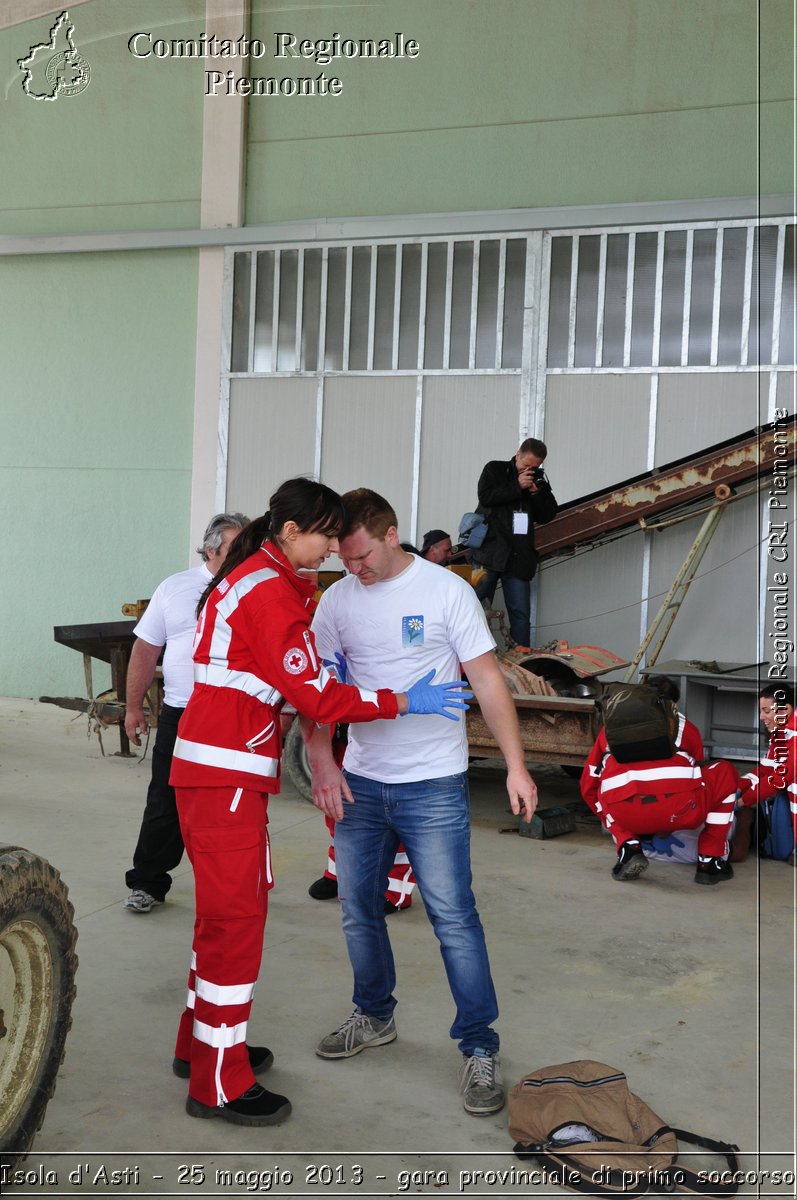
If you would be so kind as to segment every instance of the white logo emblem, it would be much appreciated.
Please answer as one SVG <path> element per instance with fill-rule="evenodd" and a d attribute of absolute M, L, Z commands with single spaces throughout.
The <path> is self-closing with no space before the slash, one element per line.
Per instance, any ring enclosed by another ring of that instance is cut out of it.
<path fill-rule="evenodd" d="M 308 660 L 306 655 L 302 649 L 296 647 L 289 650 L 285 655 L 283 659 L 283 666 L 286 671 L 291 674 L 299 674 L 306 670 L 308 665 Z"/>
<path fill-rule="evenodd" d="M 70 24 L 68 12 L 64 10 L 58 17 L 51 29 L 49 42 L 31 46 L 29 56 L 18 60 L 18 65 L 23 72 L 23 88 L 26 94 L 34 98 L 53 101 L 60 96 L 74 96 L 83 91 L 90 83 L 91 71 L 89 63 L 78 51 L 73 40 L 74 25 Z"/>

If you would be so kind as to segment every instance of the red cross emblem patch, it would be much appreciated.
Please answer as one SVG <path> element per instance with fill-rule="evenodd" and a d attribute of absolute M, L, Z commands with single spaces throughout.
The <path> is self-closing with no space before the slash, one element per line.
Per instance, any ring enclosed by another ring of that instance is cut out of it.
<path fill-rule="evenodd" d="M 303 650 L 298 647 L 294 647 L 286 652 L 283 659 L 283 667 L 288 673 L 297 675 L 305 671 L 308 665 L 308 660 L 306 655 Z"/>

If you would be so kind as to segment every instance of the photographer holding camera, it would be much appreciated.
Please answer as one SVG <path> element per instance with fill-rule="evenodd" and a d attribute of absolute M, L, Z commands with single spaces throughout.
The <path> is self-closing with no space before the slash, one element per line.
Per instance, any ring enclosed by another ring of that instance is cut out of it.
<path fill-rule="evenodd" d="M 487 574 L 477 588 L 477 597 L 492 604 L 497 582 L 501 579 L 512 640 L 526 649 L 530 643 L 530 582 L 535 574 L 538 560 L 534 540 L 534 523 L 545 524 L 557 514 L 558 506 L 542 467 L 548 452 L 543 442 L 533 437 L 523 441 L 513 458 L 508 461 L 491 461 L 486 464 L 479 479 L 477 512 L 485 517 L 489 530 L 481 546 L 471 552 L 472 562 L 485 568 Z"/>

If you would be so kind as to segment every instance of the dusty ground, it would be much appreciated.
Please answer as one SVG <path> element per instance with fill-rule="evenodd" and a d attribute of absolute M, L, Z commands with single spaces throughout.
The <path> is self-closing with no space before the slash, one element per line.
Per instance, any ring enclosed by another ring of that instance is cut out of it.
<path fill-rule="evenodd" d="M 242 1195 L 270 1190 L 274 1195 L 509 1195 L 530 1190 L 510 1174 L 530 1167 L 514 1158 L 505 1113 L 477 1120 L 464 1113 L 455 1088 L 459 1057 L 447 1034 L 453 1013 L 439 954 L 419 898 L 409 912 L 389 918 L 399 975 L 396 1043 L 339 1063 L 320 1060 L 312 1053 L 317 1040 L 349 1014 L 351 986 L 336 903 L 310 900 L 306 888 L 322 872 L 327 845 L 322 817 L 288 787 L 269 806 L 276 879 L 251 1030 L 274 1050 L 277 1061 L 267 1084 L 291 1097 L 294 1114 L 279 1128 L 252 1130 L 190 1119 L 183 1110 L 186 1087 L 170 1071 L 176 1021 L 183 1005 L 193 916 L 191 867 L 182 862 L 166 906 L 142 917 L 123 910 L 124 879 L 138 830 L 150 764 L 112 756 L 119 739 L 106 732 L 104 758 L 82 719 L 32 701 L 0 699 L 0 780 L 3 841 L 33 849 L 56 864 L 69 886 L 79 933 L 78 993 L 65 1061 L 45 1123 L 26 1167 L 39 1178 L 16 1189 L 21 1194 Z M 741 1145 L 745 1170 L 794 1167 L 794 871 L 780 863 L 746 861 L 731 882 L 712 889 L 695 887 L 689 866 L 652 864 L 644 878 L 622 886 L 611 880 L 612 848 L 597 826 L 581 821 L 575 833 L 542 842 L 516 836 L 497 766 L 472 769 L 474 876 L 499 998 L 504 1078 L 510 1085 L 534 1067 L 591 1057 L 626 1071 L 631 1086 L 671 1123 Z M 546 805 L 575 801 L 578 787 L 556 768 L 535 769 Z M 505 1172 L 470 1183 L 459 1172 Z M 765 1183 L 766 1195 L 794 1193 Z M 536 1194 L 564 1194 L 542 1183 Z"/>

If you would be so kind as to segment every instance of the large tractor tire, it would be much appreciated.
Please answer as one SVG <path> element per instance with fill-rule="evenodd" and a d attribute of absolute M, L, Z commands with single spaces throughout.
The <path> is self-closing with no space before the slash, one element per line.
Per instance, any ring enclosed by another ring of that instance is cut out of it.
<path fill-rule="evenodd" d="M 306 748 L 301 735 L 299 720 L 295 719 L 290 727 L 289 731 L 284 740 L 282 760 L 282 766 L 301 797 L 308 801 L 312 802 L 312 794 L 311 773 Z"/>
<path fill-rule="evenodd" d="M 45 860 L 19 847 L 0 846 L 0 1164 L 4 1174 L 24 1159 L 44 1119 L 47 1105 L 53 1094 L 71 1020 L 77 962 L 75 947 L 77 933 L 73 921 L 74 911 L 59 873 Z"/>

